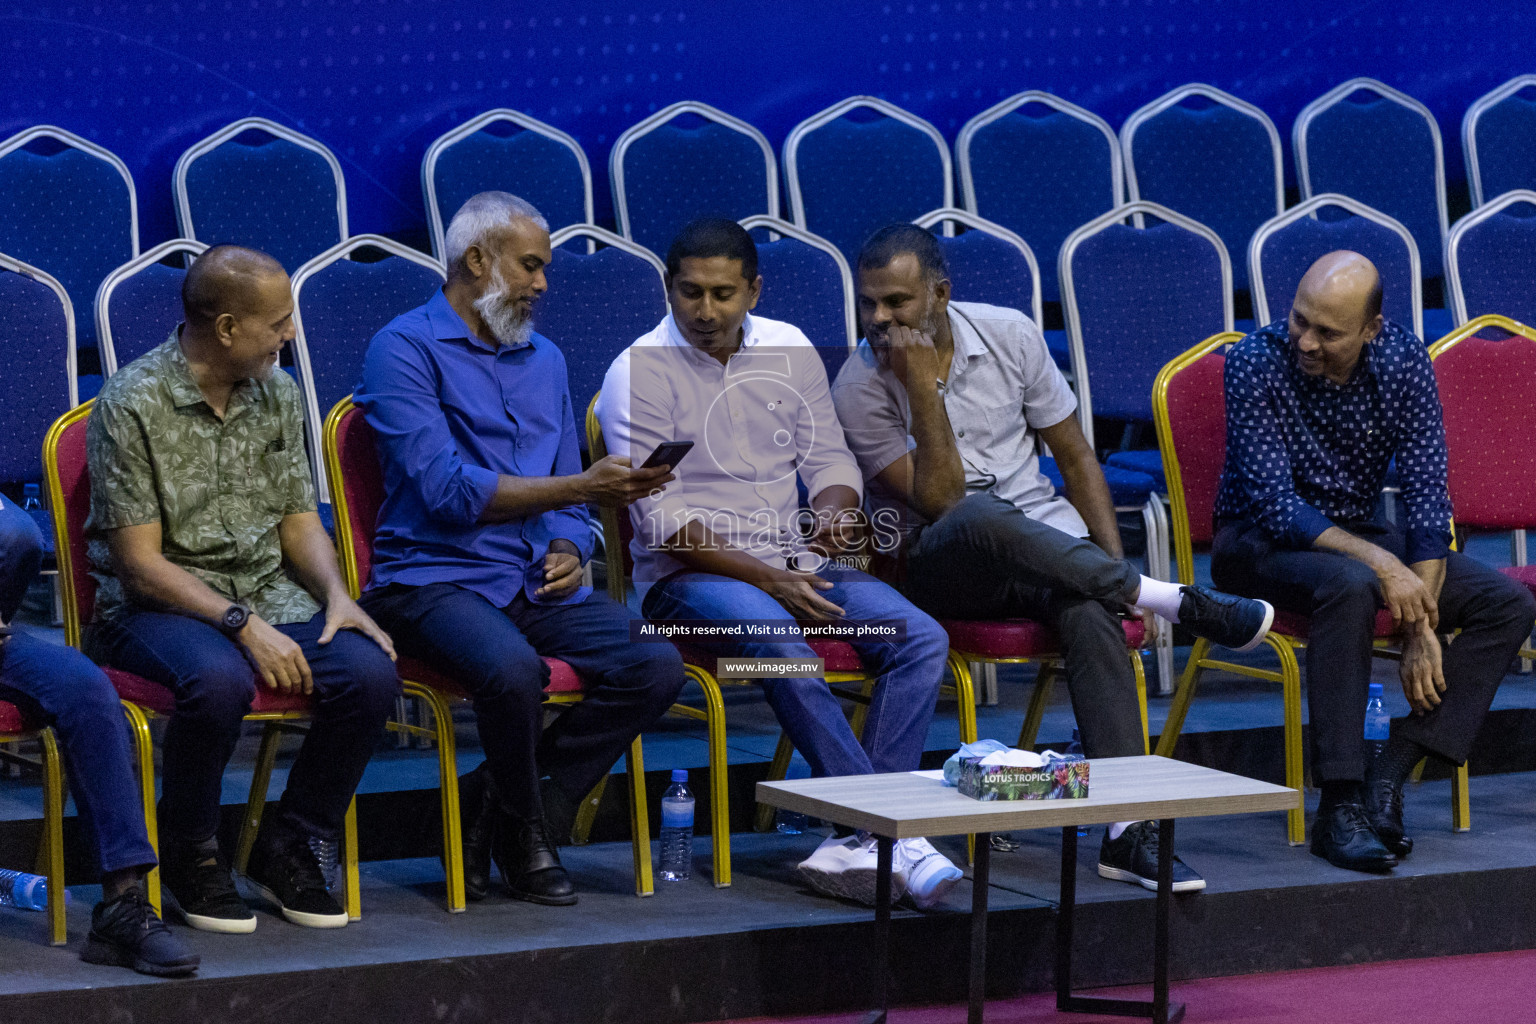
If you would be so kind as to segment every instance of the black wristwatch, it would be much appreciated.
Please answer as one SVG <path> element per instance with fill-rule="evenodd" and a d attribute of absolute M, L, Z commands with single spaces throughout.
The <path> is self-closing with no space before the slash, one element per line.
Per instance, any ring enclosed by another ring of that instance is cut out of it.
<path fill-rule="evenodd" d="M 250 615 L 250 610 L 245 604 L 237 602 L 232 604 L 223 614 L 219 623 L 220 628 L 230 636 L 235 636 L 245 627 Z"/>

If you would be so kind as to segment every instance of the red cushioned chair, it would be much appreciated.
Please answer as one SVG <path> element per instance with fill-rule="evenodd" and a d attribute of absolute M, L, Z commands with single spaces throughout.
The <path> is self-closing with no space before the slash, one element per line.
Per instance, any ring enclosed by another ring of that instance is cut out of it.
<path fill-rule="evenodd" d="M 371 574 L 373 537 L 385 491 L 373 431 L 349 396 L 336 404 L 324 422 L 322 448 L 331 487 L 338 552 L 347 585 L 355 598 Z M 406 695 L 420 699 L 432 710 L 432 728 L 401 724 L 394 727 L 435 741 L 438 752 L 444 851 L 449 911 L 462 912 L 466 907 L 455 736 L 451 707 L 469 703 L 470 695 L 457 682 L 418 659 L 400 654 L 397 666 Z M 654 893 L 641 740 L 637 735 L 626 755 L 636 893 L 642 897 Z M 582 701 L 585 684 L 571 666 L 557 658 L 543 658 L 552 675 L 544 691 L 546 704 L 569 704 Z"/>
<path fill-rule="evenodd" d="M 1536 526 L 1536 419 L 1530 415 L 1531 394 L 1536 393 L 1536 329 L 1499 315 L 1484 315 L 1469 322 L 1430 347 L 1444 414 L 1449 458 L 1449 484 L 1458 525 L 1466 530 L 1517 531 L 1517 562 L 1524 563 L 1523 531 Z M 1536 566 L 1518 564 L 1501 570 L 1536 593 Z M 1510 335 L 1504 341 L 1481 336 L 1494 328 Z M 1520 654 L 1528 659 L 1536 655 L 1529 642 Z"/>
<path fill-rule="evenodd" d="M 704 711 L 679 704 L 672 711 L 707 722 L 710 737 L 711 815 L 716 886 L 730 884 L 730 828 L 723 700 L 714 657 L 684 644 L 678 644 L 688 678 L 699 685 L 705 696 Z M 850 723 L 856 735 L 860 734 L 875 681 L 866 671 L 855 649 L 847 642 L 808 636 L 807 644 L 824 663 L 827 682 L 839 696 L 855 705 Z M 629 543 L 633 536 L 630 516 L 604 507 L 601 517 L 604 533 L 609 595 L 620 604 L 626 601 L 626 577 L 631 567 Z M 976 739 L 975 709 L 969 672 L 956 675 L 955 685 L 943 687 L 942 694 L 955 696 L 962 743 Z M 587 410 L 586 429 L 589 450 L 594 460 L 604 457 L 608 451 L 595 412 L 598 396 L 594 395 Z M 768 780 L 784 779 L 794 750 L 788 738 L 782 731 L 769 770 Z M 759 803 L 756 814 L 757 831 L 770 829 L 774 811 L 769 805 Z M 748 684 L 750 680 L 726 680 Z"/>
<path fill-rule="evenodd" d="M 64 797 L 64 780 L 62 762 L 54 731 L 27 721 L 19 707 L 6 701 L 0 701 L 0 762 L 30 764 L 22 758 L 3 747 L 13 742 L 37 740 L 41 744 L 44 800 L 43 827 L 35 868 L 47 879 L 48 900 L 47 907 L 51 944 L 57 946 L 66 944 L 63 835 Z"/>
<path fill-rule="evenodd" d="M 93 616 L 96 583 L 89 573 L 85 524 L 89 509 L 89 482 L 86 443 L 90 401 L 59 417 L 46 436 L 43 455 L 55 531 L 66 643 L 80 648 L 84 626 Z M 258 830 L 281 732 L 310 717 L 312 698 L 269 690 L 258 678 L 255 699 L 245 720 L 264 722 L 264 731 L 235 857 L 235 869 L 243 873 Z M 147 830 L 152 845 L 157 844 L 151 741 L 147 718 L 171 716 L 176 701 L 172 691 L 140 676 L 111 667 L 103 668 L 127 708 L 140 770 Z M 360 919 L 354 800 L 347 811 L 342 849 L 344 901 L 350 919 Z M 159 870 L 148 876 L 151 903 L 159 910 Z"/>
<path fill-rule="evenodd" d="M 1194 583 L 1193 555 L 1196 546 L 1207 551 L 1213 539 L 1213 512 L 1225 455 L 1226 431 L 1223 377 L 1225 356 L 1222 350 L 1244 337 L 1238 332 L 1220 332 L 1166 364 L 1154 382 L 1153 401 L 1155 419 L 1168 485 L 1176 566 L 1180 584 Z M 1300 675 L 1296 652 L 1305 647 L 1310 624 L 1307 617 L 1277 610 L 1265 642 L 1275 653 L 1281 665 L 1278 672 L 1211 658 L 1209 640 L 1197 639 L 1181 677 L 1155 752 L 1161 756 L 1172 756 L 1201 673 L 1210 668 L 1282 684 L 1284 712 L 1285 785 L 1300 790 L 1304 786 Z M 1461 765 L 1453 776 L 1453 825 L 1458 832 L 1469 828 L 1466 792 L 1466 765 Z M 1390 612 L 1379 610 L 1373 632 L 1378 656 L 1397 657 L 1386 645 L 1396 639 Z M 1288 811 L 1288 839 L 1293 846 L 1305 842 L 1304 808 Z"/>

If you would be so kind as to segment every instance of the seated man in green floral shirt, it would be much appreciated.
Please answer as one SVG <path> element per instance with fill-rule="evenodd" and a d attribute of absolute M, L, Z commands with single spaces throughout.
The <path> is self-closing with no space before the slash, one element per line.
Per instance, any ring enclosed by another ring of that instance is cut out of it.
<path fill-rule="evenodd" d="M 343 927 L 348 916 L 327 890 L 310 838 L 338 840 L 347 808 L 399 690 L 390 640 L 350 598 L 318 514 L 305 450 L 299 389 L 287 373 L 277 372 L 279 352 L 294 334 L 290 280 L 275 259 L 253 250 L 218 245 L 197 258 L 183 283 L 184 320 L 164 343 L 109 378 L 91 412 L 87 438 L 91 479 L 90 562 L 100 587 L 85 649 L 96 660 L 148 678 L 174 691 L 177 703 L 163 745 L 163 793 L 159 811 L 161 867 L 169 905 L 192 926 L 218 932 L 250 932 L 257 921 L 238 895 L 216 841 L 222 776 L 258 688 L 314 695 L 314 722 L 295 761 L 277 813 L 265 816 L 248 868 L 248 878 L 295 923 L 313 927 Z"/>

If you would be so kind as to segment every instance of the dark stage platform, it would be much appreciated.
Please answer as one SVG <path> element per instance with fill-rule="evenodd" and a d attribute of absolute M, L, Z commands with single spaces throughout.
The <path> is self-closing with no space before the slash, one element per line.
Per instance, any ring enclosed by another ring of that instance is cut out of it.
<path fill-rule="evenodd" d="M 680 1022 L 858 1008 L 870 997 L 867 957 L 870 911 L 813 895 L 799 884 L 792 868 L 819 836 L 736 835 L 735 885 L 718 891 L 703 873 L 642 900 L 630 892 L 629 851 L 619 842 L 568 850 L 583 896 L 576 908 L 541 908 L 497 897 L 452 917 L 442 910 L 442 874 L 434 858 L 364 863 L 363 919 L 338 932 L 306 931 L 265 912 L 252 936 L 220 936 L 183 930 L 206 964 L 195 980 L 166 982 L 82 964 L 72 948 L 48 948 L 41 915 L 0 912 L 0 1016 L 9 1024 L 202 1021 L 279 1022 L 551 1021 Z M 1340 871 L 1286 843 L 1281 815 L 1189 820 L 1179 826 L 1179 852 L 1211 882 L 1205 893 L 1175 898 L 1173 974 L 1183 978 L 1536 946 L 1536 919 L 1524 911 L 1536 895 L 1536 776 L 1521 773 L 1478 778 L 1473 784 L 1473 832 L 1450 833 L 1448 782 L 1428 782 L 1409 788 L 1408 814 L 1419 845 L 1395 874 L 1377 878 Z M 1019 833 L 1020 850 L 994 856 L 989 990 L 994 997 L 1051 987 L 1058 846 L 1055 832 Z M 1094 875 L 1097 832 L 1081 845 L 1076 983 L 1082 987 L 1143 982 L 1150 976 L 1151 893 Z M 968 880 L 934 913 L 898 912 L 893 931 L 897 1002 L 954 1001 L 965 993 Z M 71 937 L 83 936 L 95 891 L 79 886 L 70 913 Z M 939 844 L 958 860 L 964 846 L 944 840 Z M 698 866 L 708 868 L 706 839 L 698 845 Z"/>

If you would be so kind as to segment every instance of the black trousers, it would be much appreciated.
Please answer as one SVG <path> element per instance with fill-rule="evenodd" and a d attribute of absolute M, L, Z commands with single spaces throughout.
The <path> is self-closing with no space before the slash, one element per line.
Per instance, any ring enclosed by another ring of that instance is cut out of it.
<path fill-rule="evenodd" d="M 630 633 L 631 612 L 597 592 L 572 605 L 536 605 L 520 594 L 508 607 L 498 608 L 481 596 L 451 583 L 418 586 L 394 584 L 365 592 L 361 604 L 391 636 L 400 651 L 439 667 L 470 691 L 487 766 L 500 791 L 505 809 L 526 818 L 541 812 L 538 778 L 547 774 L 571 800 L 581 800 L 623 755 L 636 735 L 659 719 L 674 702 L 684 682 L 681 658 L 671 643 L 632 643 Z M 589 682 L 582 701 L 569 707 L 548 729 L 543 729 L 543 691 L 551 676 L 542 655 L 565 660 Z"/>
<path fill-rule="evenodd" d="M 1312 617 L 1305 658 L 1313 772 L 1318 781 L 1357 781 L 1364 778 L 1364 713 L 1370 679 L 1373 623 L 1382 604 L 1378 579 L 1366 564 L 1339 553 L 1278 547 L 1261 528 L 1247 524 L 1228 524 L 1217 530 L 1212 551 L 1212 579 L 1222 590 L 1270 601 L 1279 609 Z M 1536 603 L 1526 588 L 1493 569 L 1462 554 L 1450 552 L 1438 604 L 1440 634 L 1461 630 L 1444 649 L 1442 667 L 1447 688 L 1439 708 L 1398 723 L 1402 735 L 1454 763 L 1464 762 L 1496 690 L 1532 626 Z M 1378 521 L 1336 524 L 1403 559 L 1406 539 L 1396 527 Z"/>
<path fill-rule="evenodd" d="M 1131 563 L 1112 557 L 1092 542 L 1031 519 L 1010 502 L 982 491 L 968 496 L 937 521 L 922 528 L 908 546 L 906 574 L 897 584 L 915 605 L 937 618 L 976 619 L 1027 617 L 1044 621 L 1060 634 L 1068 686 L 1085 753 L 1090 757 L 1135 756 L 1144 752 L 1140 710 L 1119 613 L 1139 592 L 1140 573 Z"/>

